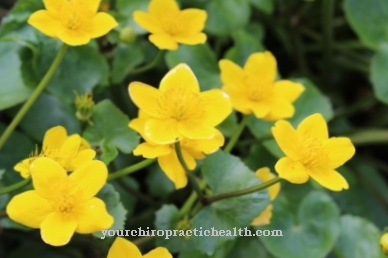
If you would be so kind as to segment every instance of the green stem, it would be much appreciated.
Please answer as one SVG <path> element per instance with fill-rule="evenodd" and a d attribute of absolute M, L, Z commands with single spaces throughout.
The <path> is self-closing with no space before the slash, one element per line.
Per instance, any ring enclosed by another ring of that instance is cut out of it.
<path fill-rule="evenodd" d="M 3 133 L 0 138 L 0 149 L 1 149 L 12 133 L 16 127 L 20 122 L 37 99 L 45 88 L 53 76 L 58 67 L 62 60 L 65 54 L 67 49 L 67 45 L 63 44 L 53 62 L 43 78 L 35 89 L 34 91 L 22 107 Z"/>
<path fill-rule="evenodd" d="M 154 162 L 155 162 L 155 159 L 147 159 L 130 166 L 117 171 L 110 174 L 109 175 L 107 180 L 109 181 L 112 180 L 128 175 L 137 171 L 148 166 Z"/>
<path fill-rule="evenodd" d="M 259 185 L 255 186 L 245 189 L 232 192 L 225 193 L 217 195 L 207 198 L 207 202 L 208 204 L 225 199 L 230 198 L 236 197 L 240 196 L 245 195 L 256 192 L 269 187 L 274 184 L 278 183 L 281 179 L 282 178 L 276 177 Z"/>
<path fill-rule="evenodd" d="M 138 238 L 132 241 L 132 243 L 136 245 L 136 246 L 140 246 L 145 244 L 154 239 L 156 237 L 154 236 L 144 236 L 139 238 Z"/>
<path fill-rule="evenodd" d="M 185 171 L 189 181 L 196 192 L 201 201 L 202 200 L 204 199 L 204 196 L 200 187 L 197 181 L 197 180 L 190 169 L 188 167 L 184 159 L 180 144 L 180 142 L 179 141 L 174 143 L 174 147 L 179 161 Z"/>
<path fill-rule="evenodd" d="M 333 40 L 333 21 L 335 2 L 334 0 L 323 0 L 322 3 L 322 21 L 323 39 L 322 43 L 324 58 L 325 67 L 327 73 L 329 73 L 331 68 L 330 65 L 331 56 L 332 52 Z"/>
<path fill-rule="evenodd" d="M 181 208 L 179 212 L 179 217 L 181 218 L 189 213 L 193 205 L 197 199 L 198 196 L 196 192 L 194 190 L 189 197 L 185 202 Z M 199 182 L 200 189 L 204 189 L 206 185 L 206 182 L 203 180 Z"/>
<path fill-rule="evenodd" d="M 387 144 L 388 142 L 388 130 L 374 129 L 370 129 L 372 130 L 368 130 L 356 133 L 350 136 L 349 137 L 354 145 L 361 146 L 359 145 L 378 144 Z"/>
<path fill-rule="evenodd" d="M 20 188 L 21 188 L 26 185 L 30 182 L 30 178 L 27 178 L 27 179 L 20 181 L 14 184 L 4 188 L 0 189 L 0 195 L 6 194 L 10 192 L 14 191 Z"/>
<path fill-rule="evenodd" d="M 232 136 L 224 149 L 224 152 L 229 153 L 233 148 L 237 142 L 247 123 L 249 119 L 249 117 L 248 115 L 244 115 L 244 116 L 238 127 L 235 132 Z"/>
<path fill-rule="evenodd" d="M 153 68 L 159 63 L 164 55 L 164 51 L 159 51 L 156 55 L 154 59 L 149 63 L 141 67 L 139 67 L 129 71 L 130 74 L 137 74 L 145 72 L 152 69 Z"/>

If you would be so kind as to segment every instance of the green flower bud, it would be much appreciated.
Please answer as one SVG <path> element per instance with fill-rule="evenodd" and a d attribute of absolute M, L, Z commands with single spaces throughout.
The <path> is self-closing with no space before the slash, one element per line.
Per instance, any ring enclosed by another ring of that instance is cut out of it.
<path fill-rule="evenodd" d="M 124 27 L 120 32 L 119 37 L 120 41 L 127 43 L 133 43 L 136 39 L 137 36 L 135 30 L 131 27 Z"/>

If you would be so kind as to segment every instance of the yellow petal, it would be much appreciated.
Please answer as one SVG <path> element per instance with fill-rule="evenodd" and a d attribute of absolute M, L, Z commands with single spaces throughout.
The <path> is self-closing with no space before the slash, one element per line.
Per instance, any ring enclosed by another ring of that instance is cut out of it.
<path fill-rule="evenodd" d="M 211 126 L 215 126 L 221 123 L 232 111 L 231 101 L 227 93 L 219 89 L 213 89 L 200 93 L 201 103 L 202 107 L 206 112 L 202 118 L 204 123 Z"/>
<path fill-rule="evenodd" d="M 13 220 L 19 223 L 27 226 L 33 228 L 39 228 L 42 222 L 46 217 L 49 214 L 53 211 L 50 202 L 39 195 L 35 190 L 34 190 L 24 192 L 13 197 L 6 207 L 6 211 L 9 217 Z"/>
<path fill-rule="evenodd" d="M 142 255 L 137 247 L 131 242 L 121 237 L 116 237 L 116 238 L 109 250 L 107 258 L 142 258 Z"/>
<path fill-rule="evenodd" d="M 188 65 L 181 63 L 176 66 L 167 73 L 163 78 L 160 83 L 160 88 L 159 86 L 160 91 L 166 94 L 174 94 L 171 91 L 181 88 L 194 92 L 199 92 L 200 88 L 196 77 Z"/>
<path fill-rule="evenodd" d="M 74 157 L 78 152 L 82 141 L 81 137 L 77 134 L 73 134 L 66 139 L 62 145 L 59 154 L 62 161 L 63 159 L 64 164 L 62 164 L 66 170 L 70 171 L 71 170 L 69 166 L 71 162 Z"/>
<path fill-rule="evenodd" d="M 45 198 L 49 199 L 52 195 L 53 191 L 55 191 L 55 186 L 54 182 L 57 183 L 67 179 L 67 172 L 55 161 L 49 158 L 44 157 L 40 157 L 35 160 L 31 165 L 31 175 L 34 187 L 38 194 Z"/>
<path fill-rule="evenodd" d="M 162 93 L 155 88 L 146 84 L 139 82 L 133 82 L 129 84 L 128 89 L 129 94 L 132 100 L 138 107 L 151 116 L 157 118 L 163 118 L 165 117 L 161 111 L 162 107 L 160 105 L 160 100 L 162 97 Z"/>
<path fill-rule="evenodd" d="M 271 103 L 267 101 L 258 101 L 256 102 L 250 101 L 248 102 L 251 110 L 253 111 L 254 115 L 258 118 L 262 118 L 266 116 L 267 116 L 270 111 L 271 106 Z"/>
<path fill-rule="evenodd" d="M 334 169 L 342 165 L 351 158 L 352 158 L 355 153 L 355 148 L 349 138 L 343 137 L 333 137 L 328 140 L 323 142 L 323 147 L 328 156 L 328 161 L 327 166 Z"/>
<path fill-rule="evenodd" d="M 255 174 L 264 182 L 268 181 L 274 178 L 275 178 L 275 174 L 271 173 L 269 168 L 265 167 L 258 169 Z M 271 200 L 274 200 L 280 191 L 280 183 L 277 183 L 267 188 Z"/>
<path fill-rule="evenodd" d="M 29 24 L 44 34 L 50 37 L 54 37 L 54 38 L 58 37 L 58 33 L 62 28 L 60 21 L 54 18 L 50 15 L 48 11 L 44 10 L 40 10 L 35 12 L 31 15 L 30 16 L 28 20 L 28 24 Z"/>
<path fill-rule="evenodd" d="M 207 38 L 206 34 L 202 33 L 195 33 L 197 34 L 192 34 L 186 35 L 188 34 L 182 34 L 174 35 L 172 36 L 175 41 L 179 43 L 190 45 L 202 44 L 206 42 Z"/>
<path fill-rule="evenodd" d="M 270 224 L 270 220 L 272 216 L 273 205 L 271 204 L 267 206 L 251 223 L 252 226 L 261 226 Z"/>
<path fill-rule="evenodd" d="M 75 0 L 78 1 L 83 5 L 87 7 L 88 11 L 93 12 L 91 13 L 96 13 L 98 11 L 101 1 L 102 0 L 86 0 L 88 1 L 82 0 Z"/>
<path fill-rule="evenodd" d="M 142 134 L 144 130 L 146 119 L 134 118 L 136 119 L 132 119 L 129 123 L 128 126 L 132 129 L 138 133 Z"/>
<path fill-rule="evenodd" d="M 68 165 L 67 168 L 69 171 L 73 171 L 84 164 L 92 160 L 93 160 L 96 155 L 96 153 L 94 150 L 90 149 L 85 149 L 80 151 L 79 151 L 75 157 L 71 159 L 71 161 L 66 165 Z"/>
<path fill-rule="evenodd" d="M 179 13 L 179 7 L 176 1 L 174 0 L 151 0 L 151 1 L 148 7 L 148 11 L 151 15 L 160 18 L 167 15 L 166 14 L 166 13 L 170 15 Z"/>
<path fill-rule="evenodd" d="M 208 154 L 214 153 L 216 151 L 222 146 L 224 145 L 224 137 L 220 131 L 216 130 L 215 136 L 210 139 L 202 140 L 187 140 L 187 146 L 197 151 L 198 152 L 202 152 Z"/>
<path fill-rule="evenodd" d="M 67 133 L 65 128 L 61 126 L 55 126 L 46 131 L 44 137 L 42 150 L 44 154 L 47 150 L 55 149 L 59 149 L 67 138 Z"/>
<path fill-rule="evenodd" d="M 337 171 L 328 169 L 327 170 L 323 169 L 321 170 L 310 170 L 309 173 L 312 178 L 320 184 L 325 187 L 333 191 L 340 191 L 344 189 L 348 189 L 350 187 L 349 186 L 345 178 L 340 174 Z"/>
<path fill-rule="evenodd" d="M 280 119 L 289 118 L 293 116 L 295 112 L 295 109 L 293 105 L 289 102 L 283 99 L 275 99 L 271 104 L 269 112 L 263 117 L 264 120 L 271 121 L 276 121 Z"/>
<path fill-rule="evenodd" d="M 193 33 L 197 33 L 203 30 L 205 26 L 205 22 L 207 18 L 207 14 L 206 11 L 198 9 L 193 8 L 189 8 L 184 10 L 179 13 L 179 15 L 178 19 L 181 24 L 184 24 L 185 29 L 185 33 L 183 34 L 192 35 Z"/>
<path fill-rule="evenodd" d="M 274 92 L 276 96 L 284 99 L 292 103 L 293 102 L 300 96 L 305 89 L 302 84 L 286 80 L 281 80 L 274 83 Z"/>
<path fill-rule="evenodd" d="M 34 158 L 28 158 L 23 160 L 19 162 L 14 166 L 14 170 L 21 173 L 19 174 L 24 178 L 28 178 L 30 175 L 30 167 L 32 163 L 36 158 L 37 157 L 32 157 Z"/>
<path fill-rule="evenodd" d="M 321 140 L 327 140 L 328 138 L 328 133 L 327 124 L 325 120 L 321 114 L 317 113 L 311 115 L 306 118 L 298 125 L 297 129 L 297 133 L 300 135 L 304 137 L 314 137 Z"/>
<path fill-rule="evenodd" d="M 309 175 L 305 167 L 298 161 L 294 161 L 286 157 L 279 159 L 275 166 L 275 169 L 279 176 L 280 177 L 287 180 L 292 183 L 297 184 L 302 184 L 308 181 L 309 177 Z"/>
<path fill-rule="evenodd" d="M 43 0 L 45 8 L 49 12 L 52 17 L 57 17 L 59 16 L 61 11 L 62 11 L 62 7 L 67 3 L 67 0 Z"/>
<path fill-rule="evenodd" d="M 143 258 L 173 258 L 173 257 L 167 249 L 163 247 L 158 247 L 152 250 L 148 253 L 143 256 Z"/>
<path fill-rule="evenodd" d="M 142 11 L 135 11 L 133 14 L 134 21 L 141 27 L 151 33 L 156 33 L 156 34 L 164 32 L 157 19 L 149 14 Z"/>
<path fill-rule="evenodd" d="M 89 31 L 88 32 L 91 38 L 97 38 L 102 36 L 106 34 L 118 25 L 117 21 L 110 15 L 106 13 L 100 12 L 99 12 L 92 18 L 91 23 L 91 30 Z"/>
<path fill-rule="evenodd" d="M 79 192 L 77 193 L 77 197 L 83 200 L 87 200 L 91 198 L 96 195 L 106 182 L 108 174 L 107 167 L 102 161 L 94 160 L 86 163 L 70 174 L 69 179 L 73 181 L 74 185 L 78 185 Z"/>
<path fill-rule="evenodd" d="M 135 156 L 139 156 L 140 155 L 144 157 L 145 158 L 151 159 L 169 154 L 172 150 L 172 149 L 170 144 L 166 145 L 155 145 L 145 142 L 140 144 L 135 148 L 133 152 Z"/>
<path fill-rule="evenodd" d="M 243 91 L 243 88 L 234 88 L 234 86 L 230 85 L 224 85 L 222 89 L 229 95 L 231 99 L 232 107 L 236 110 L 244 114 L 251 114 L 252 112 L 251 105 L 249 99 L 248 99 Z"/>
<path fill-rule="evenodd" d="M 179 139 L 181 135 L 178 131 L 178 126 L 177 122 L 173 119 L 168 119 L 160 120 L 154 119 L 150 119 L 146 122 L 145 129 L 145 134 L 147 138 L 149 138 L 152 143 L 159 144 L 169 144 L 174 142 Z"/>
<path fill-rule="evenodd" d="M 277 72 L 277 65 L 275 57 L 269 52 L 267 50 L 266 52 L 260 53 L 255 53 L 249 56 L 246 63 L 244 67 L 244 71 L 248 74 L 258 76 L 263 80 L 268 82 L 272 82 L 275 80 Z"/>
<path fill-rule="evenodd" d="M 88 32 L 84 30 L 76 30 L 68 29 L 67 27 L 63 27 L 62 29 L 57 32 L 57 37 L 62 41 L 67 44 L 71 46 L 77 46 L 84 45 L 90 42 L 91 38 Z"/>
<path fill-rule="evenodd" d="M 221 72 L 221 79 L 223 84 L 226 84 L 235 89 L 241 91 L 244 78 L 244 73 L 242 68 L 233 62 L 229 60 L 225 59 L 219 61 L 219 65 Z"/>
<path fill-rule="evenodd" d="M 190 139 L 211 139 L 216 133 L 216 129 L 212 126 L 205 125 L 200 123 L 204 121 L 200 121 L 196 122 L 195 120 L 193 121 L 181 121 L 178 125 L 178 130 L 181 135 Z"/>
<path fill-rule="evenodd" d="M 175 184 L 175 188 L 178 189 L 185 187 L 187 184 L 187 178 L 186 174 L 177 157 L 175 152 L 172 152 L 168 155 L 158 157 L 158 163 L 160 167 L 162 170 L 171 181 Z"/>
<path fill-rule="evenodd" d="M 297 147 L 300 143 L 300 139 L 294 128 L 293 128 L 289 122 L 283 120 L 279 120 L 275 124 L 271 129 L 273 135 L 278 145 L 283 152 L 288 157 L 289 157 L 294 160 L 298 160 L 299 156 L 298 154 Z"/>
<path fill-rule="evenodd" d="M 157 47 L 162 50 L 174 50 L 178 49 L 178 44 L 170 35 L 166 34 L 152 34 L 149 36 L 149 40 Z"/>
<path fill-rule="evenodd" d="M 73 219 L 66 216 L 58 212 L 53 212 L 47 216 L 41 225 L 41 235 L 44 242 L 51 245 L 56 246 L 62 246 L 67 244 L 70 240 L 73 235 L 75 230 L 77 226 L 77 222 Z"/>
<path fill-rule="evenodd" d="M 108 214 L 105 203 L 99 199 L 95 197 L 85 202 L 76 212 L 77 216 L 77 227 L 75 230 L 75 232 L 83 234 L 88 234 L 107 229 L 111 227 L 114 221 L 113 217 Z"/>

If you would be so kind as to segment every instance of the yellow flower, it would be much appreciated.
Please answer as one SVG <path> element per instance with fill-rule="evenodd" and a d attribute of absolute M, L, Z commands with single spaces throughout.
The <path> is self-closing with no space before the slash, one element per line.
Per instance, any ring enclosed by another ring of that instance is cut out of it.
<path fill-rule="evenodd" d="M 106 211 L 105 203 L 101 200 L 94 197 L 105 183 L 108 175 L 107 168 L 103 162 L 95 160 L 89 162 L 80 167 L 68 176 L 67 172 L 56 162 L 48 158 L 42 157 L 35 160 L 31 166 L 31 174 L 34 190 L 27 191 L 13 197 L 9 203 L 6 210 L 10 218 L 17 222 L 32 228 L 40 228 L 43 241 L 48 244 L 55 246 L 61 246 L 67 244 L 75 232 L 83 234 L 88 234 L 109 228 L 113 223 L 113 219 Z"/>
<path fill-rule="evenodd" d="M 151 33 L 148 39 L 160 49 L 176 50 L 178 47 L 178 43 L 190 45 L 202 44 L 206 42 L 206 34 L 200 32 L 204 29 L 207 14 L 206 11 L 192 8 L 184 10 L 180 10 L 178 5 L 175 0 L 151 0 L 151 1 L 148 7 L 148 13 L 141 11 L 136 11 L 133 13 L 134 21 L 140 26 Z"/>
<path fill-rule="evenodd" d="M 137 156 L 141 155 L 146 158 L 152 159 L 157 158 L 159 165 L 168 178 L 175 184 L 176 189 L 184 188 L 187 184 L 187 177 L 185 172 L 177 157 L 173 144 L 155 144 L 145 135 L 144 130 L 148 115 L 140 109 L 139 111 L 139 117 L 133 120 L 129 123 L 129 127 L 138 132 L 146 141 L 140 144 L 134 149 L 133 153 Z M 217 129 L 214 137 L 210 139 L 200 140 L 193 140 L 184 138 L 180 141 L 183 157 L 188 167 L 192 170 L 196 167 L 196 163 L 195 159 L 201 159 L 205 158 L 205 154 L 210 154 L 218 150 L 224 143 L 224 137 Z"/>
<path fill-rule="evenodd" d="M 172 143 L 183 138 L 193 139 L 212 139 L 217 133 L 215 126 L 221 123 L 232 111 L 229 96 L 223 91 L 219 89 L 214 89 L 200 93 L 199 85 L 195 76 L 189 67 L 185 64 L 180 64 L 166 74 L 166 76 L 161 80 L 159 91 L 151 86 L 138 82 L 131 83 L 128 88 L 130 96 L 135 104 L 150 117 L 145 123 L 144 129 L 144 133 L 149 140 L 156 144 L 167 144 Z"/>
<path fill-rule="evenodd" d="M 107 258 L 162 258 L 173 258 L 173 257 L 166 248 L 162 247 L 158 247 L 150 251 L 150 252 L 143 256 L 139 250 L 136 245 L 122 237 L 117 237 L 109 250 Z"/>
<path fill-rule="evenodd" d="M 49 37 L 58 38 L 65 43 L 69 45 L 75 46 L 87 44 L 91 39 L 100 37 L 108 33 L 112 29 L 118 25 L 113 17 L 106 13 L 98 12 L 98 8 L 101 0 L 43 0 L 46 10 L 41 10 L 37 11 L 30 16 L 28 20 L 28 23 Z"/>
<path fill-rule="evenodd" d="M 266 225 L 270 223 L 270 220 L 272 216 L 272 212 L 273 206 L 272 204 L 269 204 L 261 214 L 255 218 L 251 224 L 251 225 L 256 226 Z M 271 173 L 269 168 L 265 167 L 261 168 L 256 171 L 256 175 L 260 178 L 262 182 L 265 182 L 270 180 L 274 178 L 276 176 L 272 173 Z M 280 190 L 280 183 L 277 183 L 267 188 L 270 198 L 271 202 L 275 199 L 278 194 Z"/>
<path fill-rule="evenodd" d="M 284 118 L 288 118 L 294 116 L 294 107 L 292 104 L 300 95 L 304 91 L 304 87 L 300 84 L 285 80 L 275 81 L 277 73 L 277 66 L 275 58 L 269 51 L 261 53 L 255 53 L 250 55 L 243 68 L 229 60 L 224 59 L 219 62 L 221 73 L 221 78 L 223 85 L 223 89 L 228 93 L 231 98 L 233 108 L 245 114 L 249 114 L 254 113 L 256 117 L 266 120 L 273 121 Z"/>
<path fill-rule="evenodd" d="M 283 120 L 277 121 L 272 129 L 272 133 L 278 145 L 286 156 L 282 158 L 276 163 L 275 168 L 280 177 L 296 184 L 301 184 L 307 182 L 310 176 L 324 187 L 334 191 L 339 191 L 343 189 L 348 189 L 348 184 L 345 178 L 336 171 L 335 169 L 342 165 L 352 157 L 355 153 L 355 149 L 349 138 L 343 137 L 328 137 L 328 132 L 327 125 L 321 114 L 316 113 L 305 118 L 298 126 L 296 131 L 289 122 Z"/>
<path fill-rule="evenodd" d="M 30 166 L 37 157 L 48 157 L 58 162 L 66 171 L 72 171 L 83 164 L 93 159 L 96 154 L 86 141 L 77 134 L 75 134 L 68 136 L 65 128 L 61 126 L 57 126 L 49 129 L 45 134 L 41 154 L 37 153 L 32 157 L 23 160 L 14 166 L 14 170 L 20 172 L 22 177 L 26 178 L 30 176 Z"/>
<path fill-rule="evenodd" d="M 385 255 L 388 255 L 388 233 L 384 233 L 380 238 L 380 239 L 379 243 L 382 251 Z"/>

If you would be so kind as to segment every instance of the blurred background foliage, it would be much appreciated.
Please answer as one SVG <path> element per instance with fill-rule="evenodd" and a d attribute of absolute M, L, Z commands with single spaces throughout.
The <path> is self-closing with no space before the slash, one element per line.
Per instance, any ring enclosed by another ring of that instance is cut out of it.
<path fill-rule="evenodd" d="M 284 237 L 224 237 L 214 238 L 200 237 L 188 239 L 177 237 L 166 240 L 162 238 L 134 240 L 145 252 L 156 244 L 165 246 L 179 258 L 233 257 L 297 257 L 316 258 L 320 257 L 363 258 L 383 257 L 378 246 L 379 232 L 388 224 L 387 149 L 388 136 L 388 0 L 179 0 L 183 8 L 193 7 L 207 10 L 208 16 L 205 31 L 209 37 L 205 45 L 181 46 L 176 52 L 168 52 L 155 68 L 140 74 L 135 68 L 152 61 L 159 51 L 147 40 L 146 32 L 136 25 L 132 18 L 132 11 L 147 8 L 148 0 L 103 0 L 101 10 L 110 12 L 121 24 L 106 36 L 82 47 L 70 48 L 48 87 L 28 113 L 0 153 L 0 187 L 20 181 L 19 173 L 13 173 L 13 166 L 20 160 L 28 156 L 41 141 L 46 130 L 54 125 L 64 125 L 70 133 L 80 133 L 89 141 L 112 172 L 141 160 L 131 154 L 140 138 L 127 127 L 129 119 L 137 116 L 137 110 L 128 97 L 127 89 L 128 83 L 135 80 L 157 85 L 164 74 L 178 63 L 185 62 L 193 69 L 203 90 L 220 87 L 218 60 L 228 58 L 241 65 L 252 52 L 270 50 L 277 57 L 279 77 L 290 78 L 303 84 L 307 89 L 296 103 L 296 115 L 290 120 L 295 125 L 309 114 L 320 112 L 329 122 L 331 135 L 350 136 L 357 148 L 356 156 L 340 170 L 350 184 L 350 189 L 338 193 L 328 192 L 316 184 L 292 185 L 283 181 L 281 195 L 276 199 L 272 224 L 258 229 L 282 229 Z M 46 37 L 25 23 L 30 14 L 44 6 L 40 0 L 0 0 L 0 132 L 6 126 L 43 76 L 59 48 L 60 42 Z M 98 195 L 108 203 L 109 212 L 117 219 L 114 228 L 134 229 L 139 228 L 176 229 L 181 220 L 178 209 L 190 195 L 190 187 L 177 191 L 156 164 L 141 172 L 109 183 Z M 239 172 L 245 176 L 235 182 L 225 182 L 224 189 L 252 185 L 250 172 L 262 166 L 273 167 L 281 153 L 270 135 L 271 124 L 251 117 L 248 126 L 232 153 L 240 159 L 218 153 L 205 160 L 202 173 L 212 189 L 212 183 L 228 175 Z M 4 211 L 6 203 L 16 193 L 0 196 L 0 257 L 103 257 L 113 240 L 77 235 L 66 247 L 56 248 L 43 244 L 37 230 L 30 230 L 9 220 Z M 193 227 L 221 225 L 231 228 L 240 225 L 229 217 L 235 215 L 243 225 L 262 207 L 268 197 L 258 193 L 205 207 L 191 221 Z M 76 116 L 75 96 L 92 92 L 96 105 L 90 123 L 79 121 Z M 225 136 L 229 137 L 237 126 L 238 115 L 234 112 L 220 127 Z M 240 166 L 238 171 L 228 171 L 226 163 L 233 167 Z M 241 203 L 233 209 L 236 200 Z"/>

